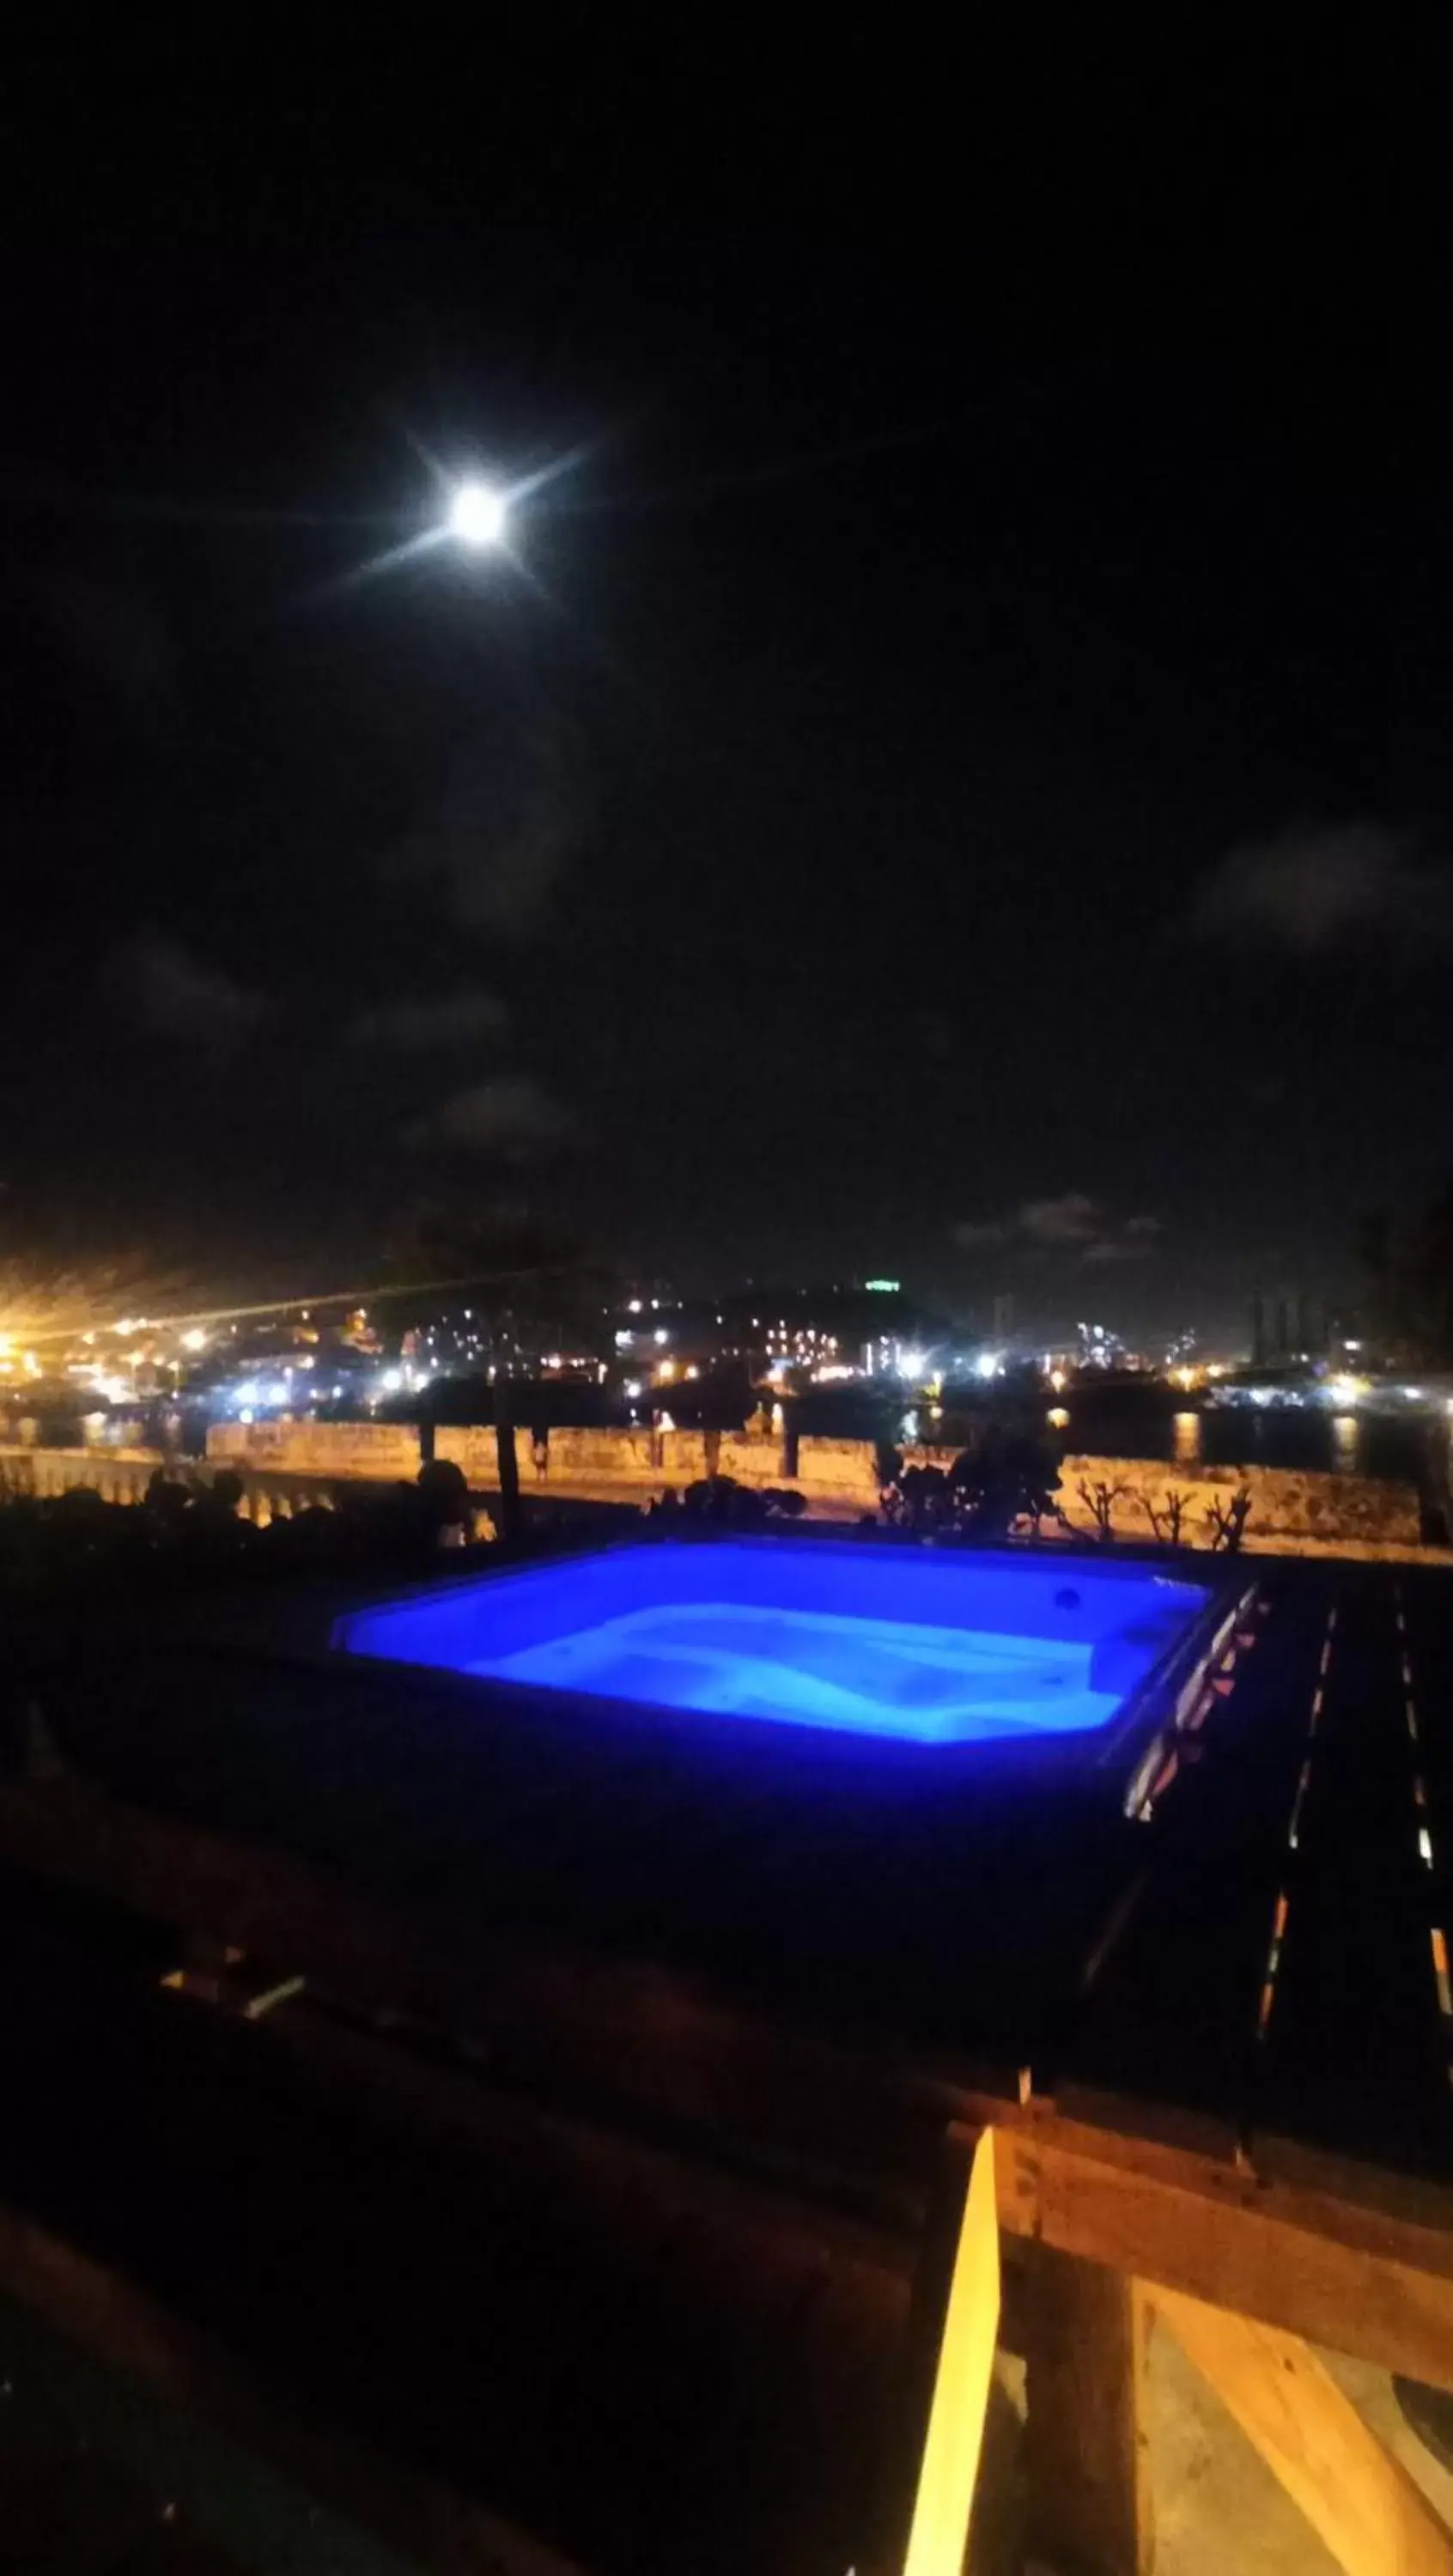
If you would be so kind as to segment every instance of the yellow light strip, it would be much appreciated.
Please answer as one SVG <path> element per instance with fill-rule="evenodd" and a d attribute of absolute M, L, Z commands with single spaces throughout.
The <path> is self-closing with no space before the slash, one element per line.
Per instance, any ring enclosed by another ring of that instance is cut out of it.
<path fill-rule="evenodd" d="M 977 2474 L 998 2329 L 1000 2281 L 992 2131 L 985 2130 L 975 2146 L 947 2305 L 903 2576 L 960 2576 Z"/>

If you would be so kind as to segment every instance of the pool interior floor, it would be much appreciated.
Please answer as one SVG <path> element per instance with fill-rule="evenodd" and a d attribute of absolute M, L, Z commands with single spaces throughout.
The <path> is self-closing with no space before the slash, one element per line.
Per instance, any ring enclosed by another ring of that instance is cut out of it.
<path fill-rule="evenodd" d="M 498 1656 L 472 1659 L 465 1669 L 478 1676 L 679 1708 L 940 1743 L 972 1741 L 1030 1732 L 1069 1733 L 1097 1728 L 1114 1715 L 1120 1696 L 1091 1687 L 1091 1647 L 1085 1643 L 732 1602 L 676 1602 L 643 1607 Z"/>

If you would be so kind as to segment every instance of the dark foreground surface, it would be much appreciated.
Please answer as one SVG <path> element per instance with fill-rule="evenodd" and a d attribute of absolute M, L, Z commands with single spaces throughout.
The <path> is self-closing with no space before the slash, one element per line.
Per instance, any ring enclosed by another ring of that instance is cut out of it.
<path fill-rule="evenodd" d="M 5 1792 L 0 2189 L 11 2256 L 45 2272 L 53 2243 L 135 2286 L 268 2386 L 287 2415 L 342 2424 L 366 2456 L 471 2497 L 500 2524 L 495 2565 L 815 2572 L 871 2563 L 894 2468 L 914 2287 L 946 2105 L 970 2085 L 1273 2175 L 1301 2174 L 1378 2196 L 1453 2176 L 1448 1995 L 1439 1969 L 1453 1847 L 1453 1584 L 1420 1572 L 1257 1565 L 1260 1600 L 1143 1823 L 1093 1770 L 1038 1778 L 922 1764 L 920 1747 L 851 1746 L 804 1731 L 614 1727 L 497 1706 L 430 1676 L 312 1669 L 259 1617 L 248 1652 L 181 1619 L 32 1635 L 26 1682 L 69 1776 Z M 250 1953 L 231 1965 L 196 1939 L 210 1916 Z M 423 2508 L 388 2498 L 371 2519 L 397 2536 Z M 424 1949 L 429 2001 L 404 1969 Z"/>

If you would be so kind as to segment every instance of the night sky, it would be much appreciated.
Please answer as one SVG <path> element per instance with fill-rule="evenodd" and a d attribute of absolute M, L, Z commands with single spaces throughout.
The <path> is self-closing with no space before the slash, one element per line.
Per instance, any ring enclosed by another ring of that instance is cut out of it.
<path fill-rule="evenodd" d="M 369 1275 L 423 1207 L 549 1206 L 630 1265 L 703 1281 L 891 1272 L 969 1315 L 1010 1290 L 1025 1321 L 1235 1329 L 1252 1286 L 1344 1293 L 1360 1214 L 1429 1190 L 1448 1163 L 1449 974 L 1453 961 L 1453 301 L 1441 97 L 1430 67 L 1229 58 L 1023 71 L 748 39 L 695 52 L 561 12 L 541 54 L 446 67 L 389 57 L 35 58 L 11 87 L 3 467 L 6 819 L 0 1253 L 145 1246 L 211 1276 L 309 1285 Z M 444 476 L 475 469 L 517 487 L 513 559 L 433 549 L 369 570 L 440 515 Z"/>

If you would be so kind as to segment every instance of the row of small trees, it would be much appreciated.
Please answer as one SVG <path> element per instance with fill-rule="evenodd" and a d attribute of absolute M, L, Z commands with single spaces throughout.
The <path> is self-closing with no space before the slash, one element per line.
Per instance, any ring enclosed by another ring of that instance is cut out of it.
<path fill-rule="evenodd" d="M 885 1450 L 879 1458 L 883 1516 L 889 1523 L 931 1533 L 994 1540 L 1050 1519 L 1072 1535 L 1080 1535 L 1058 1498 L 1055 1466 L 1033 1438 L 1007 1438 L 973 1452 L 964 1452 L 948 1470 L 929 1464 L 905 1466 L 898 1451 Z M 1251 1511 L 1251 1494 L 1245 1487 L 1196 1513 L 1195 1496 L 1170 1486 L 1158 1501 L 1124 1485 L 1080 1482 L 1075 1491 L 1090 1516 L 1094 1537 L 1105 1546 L 1130 1533 L 1116 1528 L 1117 1506 L 1129 1501 L 1143 1514 L 1155 1543 L 1174 1548 L 1208 1542 L 1213 1551 L 1236 1552 L 1241 1546 Z"/>
<path fill-rule="evenodd" d="M 1148 1495 L 1133 1495 L 1130 1488 L 1101 1481 L 1093 1485 L 1081 1481 L 1076 1493 L 1091 1514 L 1097 1539 L 1104 1545 L 1115 1539 L 1115 1505 L 1128 1497 L 1144 1512 L 1156 1542 L 1173 1547 L 1195 1544 L 1190 1528 L 1194 1497 L 1174 1488 L 1167 1489 L 1158 1506 Z M 1252 1510 L 1250 1490 L 1243 1487 L 1223 1502 L 1215 1498 L 1200 1516 L 1213 1551 L 1238 1552 Z"/>

